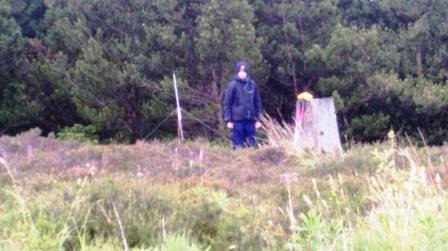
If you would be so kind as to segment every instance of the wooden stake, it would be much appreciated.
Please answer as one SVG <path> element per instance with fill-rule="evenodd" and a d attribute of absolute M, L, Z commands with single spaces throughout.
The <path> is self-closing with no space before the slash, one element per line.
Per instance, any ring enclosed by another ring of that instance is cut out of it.
<path fill-rule="evenodd" d="M 177 111 L 178 123 L 178 136 L 183 142 L 184 138 L 182 122 L 182 116 L 181 109 L 179 101 L 179 97 L 178 93 L 177 84 L 175 73 L 173 73 L 173 80 L 175 92 L 176 102 Z"/>

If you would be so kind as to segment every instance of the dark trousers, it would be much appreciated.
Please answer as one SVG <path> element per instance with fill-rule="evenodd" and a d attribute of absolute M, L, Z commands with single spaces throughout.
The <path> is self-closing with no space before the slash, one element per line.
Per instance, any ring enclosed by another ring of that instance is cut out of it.
<path fill-rule="evenodd" d="M 233 133 L 232 137 L 233 149 L 239 148 L 250 147 L 257 147 L 255 136 L 256 134 L 255 123 L 256 122 L 247 120 L 245 121 L 235 121 L 234 124 Z"/>

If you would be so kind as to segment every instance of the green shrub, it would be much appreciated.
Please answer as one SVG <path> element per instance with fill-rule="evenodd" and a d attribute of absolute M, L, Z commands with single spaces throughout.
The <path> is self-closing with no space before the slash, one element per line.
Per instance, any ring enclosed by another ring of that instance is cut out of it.
<path fill-rule="evenodd" d="M 80 142 L 89 142 L 98 143 L 98 140 L 97 129 L 92 125 L 85 126 L 80 124 L 75 124 L 72 126 L 63 128 L 57 135 L 58 138 L 63 140 L 65 139 L 69 139 L 76 140 Z"/>

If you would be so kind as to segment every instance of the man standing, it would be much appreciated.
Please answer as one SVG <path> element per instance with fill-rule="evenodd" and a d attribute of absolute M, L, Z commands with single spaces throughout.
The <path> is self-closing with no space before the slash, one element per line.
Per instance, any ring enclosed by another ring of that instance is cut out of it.
<path fill-rule="evenodd" d="M 259 118 L 261 111 L 261 101 L 259 92 L 256 83 L 250 79 L 248 74 L 249 68 L 248 64 L 243 61 L 238 63 L 237 63 L 235 68 L 236 74 L 234 80 L 230 82 L 225 93 L 224 104 L 224 120 L 228 128 L 233 130 L 232 140 L 233 148 L 257 147 L 256 138 L 255 140 L 256 131 L 261 125 Z"/>

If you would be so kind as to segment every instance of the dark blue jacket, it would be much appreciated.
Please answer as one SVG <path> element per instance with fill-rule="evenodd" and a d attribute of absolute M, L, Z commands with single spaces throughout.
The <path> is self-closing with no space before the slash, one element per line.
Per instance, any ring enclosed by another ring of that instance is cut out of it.
<path fill-rule="evenodd" d="M 224 112 L 224 121 L 227 122 L 241 121 L 246 120 L 255 121 L 259 120 L 259 117 L 262 109 L 260 96 L 258 88 L 255 82 L 247 77 L 247 80 L 242 80 L 235 76 L 235 79 L 229 84 L 225 93 L 223 108 Z"/>

